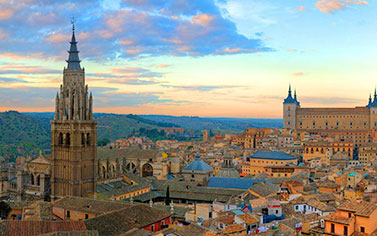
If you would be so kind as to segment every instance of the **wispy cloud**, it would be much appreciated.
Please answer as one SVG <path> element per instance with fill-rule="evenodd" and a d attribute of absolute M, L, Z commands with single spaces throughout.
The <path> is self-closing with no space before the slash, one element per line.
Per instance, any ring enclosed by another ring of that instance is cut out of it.
<path fill-rule="evenodd" d="M 296 77 L 300 77 L 304 75 L 304 73 L 302 72 L 295 72 L 291 74 Z"/>
<path fill-rule="evenodd" d="M 164 87 L 172 88 L 180 90 L 187 90 L 194 91 L 205 92 L 222 89 L 228 89 L 244 87 L 246 86 L 230 85 L 222 85 L 217 86 L 211 85 L 171 85 L 163 84 L 165 85 L 160 85 Z"/>
<path fill-rule="evenodd" d="M 315 5 L 321 12 L 329 14 L 333 13 L 336 11 L 341 10 L 345 8 L 349 8 L 352 5 L 367 5 L 369 4 L 368 1 L 360 0 L 321 0 L 317 2 L 316 1 Z"/>
<path fill-rule="evenodd" d="M 325 105 L 336 104 L 353 104 L 362 102 L 363 100 L 358 99 L 354 98 L 342 97 L 318 97 L 304 96 L 300 98 L 300 101 L 317 104 L 321 105 L 321 104 Z"/>

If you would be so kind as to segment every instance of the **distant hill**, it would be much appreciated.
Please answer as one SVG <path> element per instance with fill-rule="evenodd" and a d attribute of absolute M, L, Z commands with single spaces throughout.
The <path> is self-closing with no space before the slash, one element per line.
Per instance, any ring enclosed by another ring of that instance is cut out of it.
<path fill-rule="evenodd" d="M 181 117 L 158 115 L 125 115 L 102 113 L 97 113 L 93 115 L 98 122 L 97 140 L 107 139 L 111 141 L 121 138 L 128 137 L 133 134 L 139 134 L 147 136 L 153 140 L 157 140 L 165 137 L 165 135 L 157 130 L 162 127 L 183 127 L 190 133 L 195 135 L 179 137 L 179 140 L 194 138 L 199 138 L 201 129 L 208 129 L 215 132 L 226 132 L 224 131 L 238 132 L 251 126 L 259 128 L 268 127 L 282 127 L 282 119 L 253 119 L 231 118 L 211 118 L 191 117 L 185 116 Z M 50 148 L 50 120 L 53 119 L 54 113 L 21 113 L 14 111 L 0 113 L 0 155 L 14 160 L 17 156 L 36 155 L 40 149 L 48 152 Z"/>
<path fill-rule="evenodd" d="M 36 155 L 39 149 L 45 149 L 49 148 L 50 138 L 50 130 L 44 121 L 19 113 L 15 111 L 6 112 L 0 113 L 0 156 L 5 156 L 10 158 L 14 158 L 18 156 L 31 155 Z"/>
<path fill-rule="evenodd" d="M 14 111 L 0 113 L 0 155 L 8 158 L 13 159 L 19 156 L 36 155 L 41 149 L 49 152 L 50 146 L 51 135 L 50 130 L 50 120 L 53 119 L 54 113 L 21 113 Z M 161 127 L 168 127 L 177 126 L 172 124 L 150 120 L 134 115 L 123 115 L 99 113 L 93 115 L 98 122 L 97 141 L 106 138 L 112 141 L 121 138 L 129 137 L 133 132 L 137 132 L 141 128 L 148 130 L 157 129 Z"/>
<path fill-rule="evenodd" d="M 175 124 L 180 126 L 184 128 L 198 129 L 203 130 L 201 129 L 220 130 L 231 130 L 238 131 L 243 130 L 249 127 L 263 128 L 267 127 L 274 128 L 283 128 L 283 119 L 268 119 L 246 118 L 217 118 L 189 116 L 178 116 L 156 115 L 140 115 L 141 117 L 158 122 L 166 122 Z"/>

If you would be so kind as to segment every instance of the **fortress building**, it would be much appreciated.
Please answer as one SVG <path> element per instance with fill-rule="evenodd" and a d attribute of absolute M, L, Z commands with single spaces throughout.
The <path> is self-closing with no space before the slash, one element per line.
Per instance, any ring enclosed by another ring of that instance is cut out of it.
<path fill-rule="evenodd" d="M 68 195 L 77 196 L 83 196 L 95 192 L 96 188 L 97 166 L 97 122 L 93 118 L 93 103 L 92 94 L 88 92 L 88 87 L 85 83 L 85 70 L 80 65 L 79 54 L 73 25 L 72 38 L 70 44 L 69 56 L 67 62 L 67 68 L 64 68 L 63 75 L 63 83 L 60 87 L 60 91 L 56 95 L 55 117 L 51 122 L 51 199 L 58 198 Z"/>
<path fill-rule="evenodd" d="M 342 139 L 352 139 L 357 144 L 369 142 L 375 138 L 375 131 L 377 128 L 377 93 L 375 90 L 373 102 L 370 95 L 368 105 L 362 107 L 346 108 L 302 108 L 295 91 L 293 97 L 292 95 L 291 86 L 289 86 L 288 95 L 284 100 L 283 105 L 283 116 L 284 128 L 297 130 L 299 132 L 304 132 L 322 134 L 326 134 L 329 136 L 336 136 Z"/>

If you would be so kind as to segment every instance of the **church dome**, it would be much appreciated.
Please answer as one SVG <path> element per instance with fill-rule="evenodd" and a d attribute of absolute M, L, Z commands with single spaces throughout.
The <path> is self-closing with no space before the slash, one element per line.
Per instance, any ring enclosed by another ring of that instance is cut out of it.
<path fill-rule="evenodd" d="M 233 178 L 239 178 L 240 176 L 239 172 L 233 168 L 226 168 L 222 167 L 218 172 L 216 175 L 216 177 Z"/>
<path fill-rule="evenodd" d="M 194 161 L 193 161 L 182 170 L 187 171 L 212 171 L 213 169 L 210 165 L 206 164 L 200 157 L 201 156 L 197 156 Z"/>
<path fill-rule="evenodd" d="M 230 156 L 225 156 L 227 157 L 224 157 L 223 163 L 222 167 L 221 167 L 216 175 L 216 177 L 233 178 L 239 178 L 240 176 L 239 172 L 235 169 L 234 168 L 232 163 L 232 159 L 234 159 Z"/>

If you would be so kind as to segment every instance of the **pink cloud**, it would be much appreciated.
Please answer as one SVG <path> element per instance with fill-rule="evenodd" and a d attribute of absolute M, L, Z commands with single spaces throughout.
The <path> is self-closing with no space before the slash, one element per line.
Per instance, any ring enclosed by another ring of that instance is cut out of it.
<path fill-rule="evenodd" d="M 140 54 L 142 51 L 141 47 L 133 47 L 131 48 L 126 48 L 125 51 L 127 54 L 136 55 L 136 54 Z"/>
<path fill-rule="evenodd" d="M 113 33 L 107 30 L 98 30 L 100 31 L 96 31 L 96 34 L 105 39 L 109 39 L 113 37 L 114 35 Z"/>
<path fill-rule="evenodd" d="M 0 40 L 1 40 L 5 39 L 9 37 L 9 34 L 3 30 L 1 28 L 0 30 Z"/>
<path fill-rule="evenodd" d="M 58 34 L 54 32 L 51 35 L 46 38 L 46 40 L 52 43 L 60 43 L 69 41 L 70 37 L 70 35 L 68 34 Z"/>
<path fill-rule="evenodd" d="M 302 72 L 295 72 L 291 75 L 298 77 L 302 76 L 305 74 Z"/>
<path fill-rule="evenodd" d="M 30 59 L 30 58 L 23 55 L 14 53 L 6 52 L 4 53 L 0 53 L 0 58 L 6 58 L 14 60 L 26 59 Z"/>
<path fill-rule="evenodd" d="M 4 9 L 0 8 L 0 20 L 4 20 L 8 19 L 12 17 L 14 13 L 12 10 L 8 9 Z"/>
<path fill-rule="evenodd" d="M 105 22 L 108 27 L 114 32 L 117 33 L 121 33 L 125 31 L 129 23 L 137 24 L 142 25 L 148 25 L 150 24 L 149 19 L 149 15 L 145 12 L 140 11 L 136 13 L 131 10 L 127 10 L 121 9 L 123 10 L 119 10 L 116 14 L 111 14 L 105 15 Z"/>
<path fill-rule="evenodd" d="M 56 43 L 69 42 L 71 38 L 71 34 L 58 34 L 55 32 L 54 31 L 51 35 L 46 38 L 46 40 L 52 43 Z M 85 40 L 85 39 L 89 38 L 89 33 L 84 32 L 77 34 L 77 39 L 81 40 Z"/>
<path fill-rule="evenodd" d="M 0 69 L 12 72 L 10 71 L 17 71 L 25 73 L 41 73 L 46 72 L 46 70 L 40 67 L 34 66 L 19 65 L 15 64 L 9 65 L 11 64 L 5 64 L 7 65 L 2 65 Z"/>
<path fill-rule="evenodd" d="M 206 14 L 197 14 L 199 15 L 192 16 L 192 21 L 197 24 L 199 24 L 206 27 L 210 25 L 211 23 L 215 18 L 214 16 Z"/>
<path fill-rule="evenodd" d="M 231 48 L 226 48 L 224 51 L 224 52 L 229 53 L 236 53 L 241 51 L 241 49 L 240 48 L 236 48 L 230 49 Z"/>
<path fill-rule="evenodd" d="M 296 8 L 296 11 L 304 11 L 307 9 L 303 6 L 300 6 Z"/>
<path fill-rule="evenodd" d="M 368 1 L 360 0 L 321 0 L 317 2 L 316 1 L 315 5 L 321 12 L 329 14 L 333 13 L 335 11 L 344 9 L 349 7 L 349 5 L 367 5 L 369 4 Z"/>
<path fill-rule="evenodd" d="M 127 39 L 123 39 L 119 41 L 120 44 L 124 46 L 129 46 L 134 44 L 136 42 L 133 40 Z"/>
<path fill-rule="evenodd" d="M 168 64 L 159 64 L 157 65 L 156 66 L 156 67 L 161 68 L 165 68 L 171 66 Z"/>
<path fill-rule="evenodd" d="M 45 15 L 41 14 L 43 13 L 37 12 L 31 16 L 31 20 L 35 22 L 36 24 L 41 25 L 45 25 L 56 24 L 54 23 L 58 22 L 58 18 L 54 13 L 50 13 Z"/>
<path fill-rule="evenodd" d="M 260 51 L 257 49 L 250 49 L 234 48 L 226 48 L 222 50 L 218 50 L 217 53 L 218 54 L 234 54 L 242 52 L 254 53 Z"/>

